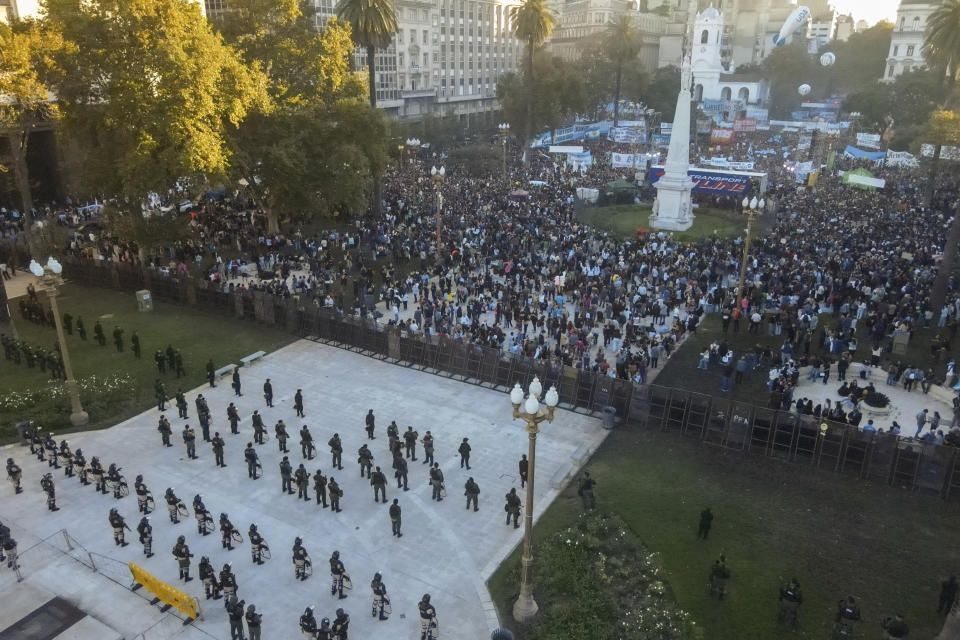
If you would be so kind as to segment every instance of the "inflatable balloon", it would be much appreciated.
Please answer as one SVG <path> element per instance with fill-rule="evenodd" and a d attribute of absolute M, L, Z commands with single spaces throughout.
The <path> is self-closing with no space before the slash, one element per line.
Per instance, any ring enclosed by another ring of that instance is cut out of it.
<path fill-rule="evenodd" d="M 785 21 L 777 35 L 773 35 L 773 43 L 777 46 L 781 46 L 785 44 L 789 36 L 797 29 L 808 21 L 810 17 L 810 11 L 808 7 L 804 6 L 799 6 L 792 11 Z"/>
<path fill-rule="evenodd" d="M 798 91 L 799 95 L 804 96 L 808 95 L 811 91 L 811 86 L 808 84 L 803 84 L 798 87 Z"/>
<path fill-rule="evenodd" d="M 835 63 L 836 58 L 835 54 L 831 52 L 827 52 L 820 56 L 820 62 L 822 66 L 827 67 L 831 66 Z"/>

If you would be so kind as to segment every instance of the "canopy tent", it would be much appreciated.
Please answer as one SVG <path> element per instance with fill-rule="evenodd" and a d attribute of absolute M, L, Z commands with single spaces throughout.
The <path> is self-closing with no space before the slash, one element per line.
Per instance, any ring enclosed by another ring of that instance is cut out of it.
<path fill-rule="evenodd" d="M 873 190 L 885 187 L 885 180 L 875 178 L 872 173 L 865 169 L 860 168 L 847 172 L 845 172 L 842 179 L 843 183 L 864 190 Z"/>
<path fill-rule="evenodd" d="M 621 178 L 605 184 L 604 187 L 605 191 L 610 192 L 632 191 L 637 188 L 633 183 Z"/>

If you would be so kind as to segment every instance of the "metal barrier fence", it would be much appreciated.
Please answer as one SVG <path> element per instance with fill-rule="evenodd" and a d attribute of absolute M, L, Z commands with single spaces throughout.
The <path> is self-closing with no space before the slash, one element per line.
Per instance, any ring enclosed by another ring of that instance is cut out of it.
<path fill-rule="evenodd" d="M 628 381 L 523 356 L 511 357 L 497 349 L 434 336 L 407 336 L 392 327 L 377 327 L 371 319 L 342 316 L 296 297 L 283 298 L 259 291 L 222 292 L 185 277 L 169 277 L 128 263 L 98 264 L 87 261 L 66 261 L 65 275 L 82 284 L 128 291 L 149 288 L 156 299 L 190 306 L 199 310 L 274 325 L 300 337 L 317 340 L 383 360 L 492 388 L 509 390 L 516 381 L 524 386 L 537 375 L 546 389 L 555 384 L 563 407 L 590 413 L 611 406 L 624 425 L 673 432 L 730 455 L 776 458 L 790 464 L 804 465 L 937 494 L 944 499 L 960 500 L 960 456 L 957 448 L 899 439 L 893 435 L 863 432 L 854 427 L 686 390 L 653 385 L 635 387 Z"/>

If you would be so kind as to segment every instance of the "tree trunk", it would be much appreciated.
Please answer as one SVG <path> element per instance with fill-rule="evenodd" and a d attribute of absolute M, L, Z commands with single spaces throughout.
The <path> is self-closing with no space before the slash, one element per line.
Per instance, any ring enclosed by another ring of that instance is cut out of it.
<path fill-rule="evenodd" d="M 376 50 L 373 46 L 368 46 L 366 51 L 367 55 L 369 92 L 369 99 L 371 107 L 375 109 L 377 105 L 376 96 L 376 84 L 375 61 L 375 56 Z"/>
<path fill-rule="evenodd" d="M 29 130 L 23 129 L 9 134 L 9 139 L 13 164 L 14 175 L 22 206 L 22 217 L 24 228 L 24 235 L 30 257 L 40 261 L 42 248 L 38 243 L 37 238 L 31 227 L 33 222 L 31 213 L 34 207 L 29 178 L 29 170 L 26 159 L 29 141 Z"/>
<path fill-rule="evenodd" d="M 375 48 L 370 45 L 367 49 L 368 79 L 370 89 L 370 104 L 372 108 L 376 109 L 376 85 L 375 62 Z M 372 181 L 373 201 L 373 213 L 378 214 L 381 212 L 382 188 L 380 176 L 375 174 Z"/>
<path fill-rule="evenodd" d="M 621 93 L 622 71 L 622 61 L 619 61 L 617 66 L 616 77 L 616 83 L 614 107 L 614 127 L 618 127 L 619 117 L 619 104 Z"/>
<path fill-rule="evenodd" d="M 957 249 L 960 238 L 960 222 L 958 218 L 959 211 L 954 211 L 954 217 L 946 238 L 942 259 L 938 269 L 937 275 L 934 281 L 931 296 L 931 307 L 934 322 L 939 320 L 940 313 L 946 299 L 948 282 L 955 268 Z"/>
<path fill-rule="evenodd" d="M 532 41 L 528 41 L 528 48 L 527 76 L 528 82 L 528 97 L 526 107 L 526 147 L 522 156 L 524 163 L 528 165 L 530 160 L 528 151 L 529 147 L 529 143 L 533 138 L 533 102 L 535 93 L 534 86 L 533 72 L 534 54 L 534 45 Z"/>
<path fill-rule="evenodd" d="M 928 209 L 931 205 L 936 181 L 939 169 L 940 158 L 942 149 L 942 144 L 936 144 L 934 148 L 934 153 L 931 162 L 924 198 L 924 204 Z"/>

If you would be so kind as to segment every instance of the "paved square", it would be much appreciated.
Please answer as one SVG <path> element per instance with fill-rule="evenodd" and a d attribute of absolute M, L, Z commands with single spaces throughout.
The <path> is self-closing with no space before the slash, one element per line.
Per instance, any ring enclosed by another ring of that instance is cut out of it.
<path fill-rule="evenodd" d="M 201 581 L 178 582 L 176 562 L 169 554 L 178 535 L 185 535 L 193 553 L 192 576 L 202 555 L 208 555 L 216 569 L 231 561 L 238 584 L 238 596 L 264 614 L 264 638 L 298 638 L 298 618 L 307 605 L 316 605 L 315 618 L 331 617 L 340 605 L 351 615 L 351 638 L 420 638 L 416 604 L 424 592 L 432 593 L 442 638 L 483 638 L 498 624 L 484 582 L 522 536 L 522 530 L 504 526 L 503 495 L 518 483 L 517 462 L 528 446 L 522 420 L 512 421 L 507 394 L 390 364 L 310 341 L 298 341 L 241 371 L 244 397 L 235 398 L 227 376 L 214 390 L 204 387 L 187 393 L 190 420 L 177 419 L 176 407 L 168 402 L 166 414 L 172 423 L 174 448 L 162 448 L 155 409 L 104 431 L 68 436 L 72 448 L 122 467 L 132 495 L 118 501 L 55 471 L 59 513 L 46 510 L 38 479 L 49 468 L 17 445 L 3 448 L 2 458 L 13 456 L 23 468 L 24 493 L 16 496 L 7 482 L 0 489 L 0 518 L 19 542 L 25 584 L 39 592 L 62 596 L 128 638 L 229 638 L 229 626 L 222 601 L 204 600 Z M 102 572 L 130 584 L 122 562 L 132 561 L 200 599 L 202 618 L 193 630 L 58 550 L 66 547 L 57 530 L 64 529 L 85 549 L 120 562 L 94 557 Z M 558 409 L 554 423 L 542 425 L 537 450 L 536 516 L 558 494 L 549 479 L 576 464 L 571 456 L 585 445 L 594 450 L 605 434 L 598 420 Z M 279 458 L 272 427 L 279 418 L 287 424 L 293 468 L 301 462 L 298 431 L 303 423 L 309 424 L 319 455 L 304 466 L 334 476 L 344 492 L 339 515 L 280 492 Z M 188 505 L 198 492 L 215 519 L 224 511 L 246 539 L 249 523 L 256 521 L 274 557 L 264 567 L 252 564 L 247 540 L 232 551 L 221 550 L 219 534 L 199 537 L 193 517 L 170 524 L 161 495 L 169 485 Z M 385 429 L 393 419 L 403 432 L 411 424 L 422 436 L 428 428 L 436 438 L 436 459 L 444 472 L 448 498 L 439 503 L 432 500 L 420 444 L 417 462 L 410 464 L 410 492 L 396 490 Z M 355 451 L 366 442 L 389 479 L 387 499 L 399 498 L 403 513 L 403 538 L 391 537 L 387 506 L 372 502 L 373 489 L 360 472 Z M 139 520 L 132 482 L 139 472 L 154 495 L 158 506 L 152 517 L 155 557 L 145 558 L 134 531 Z M 211 446 L 201 440 L 193 401 L 199 391 L 208 399 L 215 429 L 226 438 L 226 469 L 215 468 Z M 271 439 L 257 448 L 265 475 L 257 481 L 248 479 L 242 450 L 252 438 L 250 416 L 255 408 L 263 415 Z M 344 601 L 331 596 L 327 558 L 337 548 L 355 586 Z M 383 623 L 371 618 L 369 581 L 380 570 L 393 605 L 393 615 Z M 314 564 L 314 575 L 305 582 L 295 581 L 290 552 L 295 536 L 301 536 Z M 115 505 L 134 532 L 127 532 L 128 548 L 115 547 L 106 514 Z M 327 441 L 334 431 L 342 435 L 344 470 L 331 472 Z M 187 460 L 180 434 L 186 421 L 198 429 L 198 460 Z M 480 512 L 466 511 L 462 486 L 471 475 L 481 487 Z M 233 400 L 242 415 L 241 435 L 230 435 L 225 408 Z M 0 598 L 23 587 L 5 566 L 0 573 Z M 457 447 L 464 436 L 472 444 L 471 470 L 460 469 Z M 367 441 L 363 417 L 371 407 L 376 415 L 376 441 Z M 260 388 L 268 376 L 273 384 L 275 409 L 266 409 Z M 296 419 L 292 399 L 297 387 L 303 388 L 306 418 Z M 0 629 L 30 612 L 0 608 Z M 171 396 L 176 389 L 175 380 L 166 380 Z"/>

